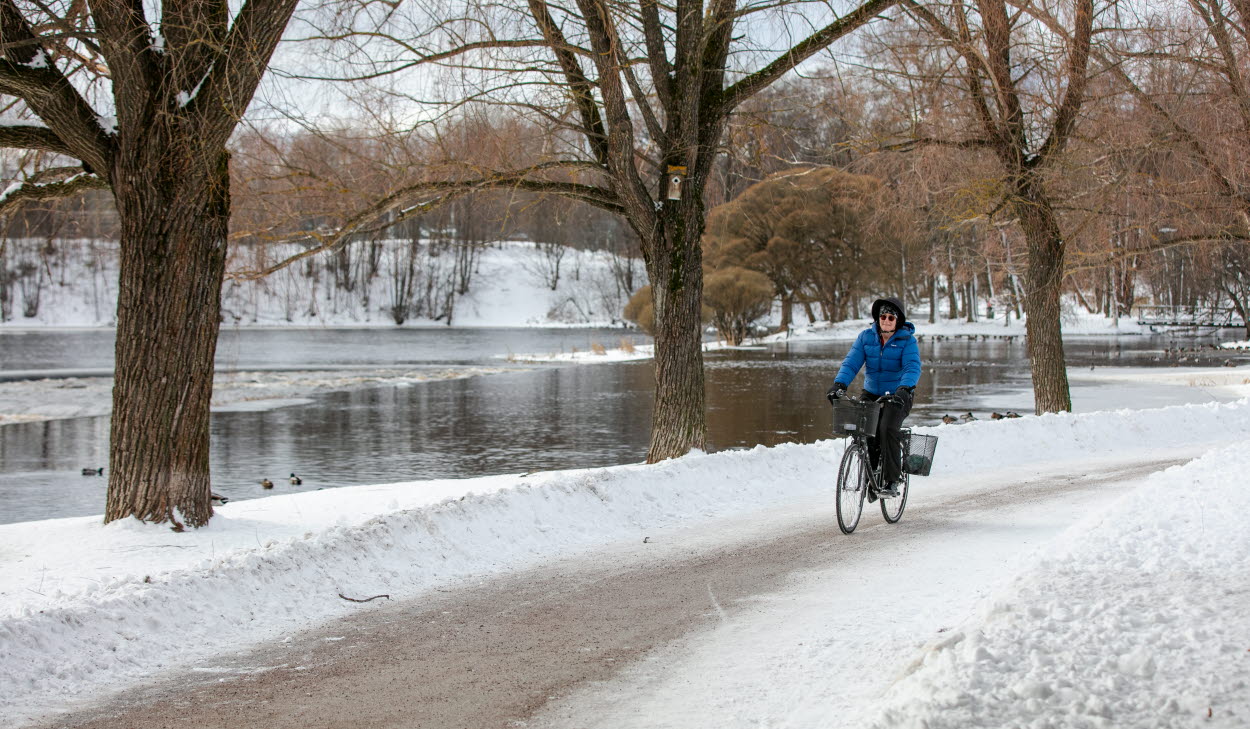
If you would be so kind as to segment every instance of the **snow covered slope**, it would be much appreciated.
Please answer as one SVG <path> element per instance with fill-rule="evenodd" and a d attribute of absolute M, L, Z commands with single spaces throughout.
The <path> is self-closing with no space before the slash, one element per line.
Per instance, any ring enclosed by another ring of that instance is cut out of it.
<path fill-rule="evenodd" d="M 530 242 L 497 242 L 483 249 L 468 278 L 468 292 L 458 294 L 460 276 L 452 270 L 454 256 L 421 254 L 414 267 L 415 280 L 408 304 L 414 312 L 406 324 L 446 326 L 446 319 L 432 320 L 447 313 L 449 300 L 453 325 L 502 327 L 619 325 L 624 305 L 632 291 L 623 290 L 621 273 L 631 262 L 602 251 L 564 249 L 557 275 L 554 261 Z M 342 258 L 321 256 L 256 280 L 227 280 L 222 293 L 223 321 L 226 325 L 395 326 L 390 312 L 401 289 L 393 272 L 403 272 L 404 256 L 409 255 L 407 241 L 383 241 L 374 261 L 368 263 L 365 246 L 358 246 Z M 115 323 L 117 272 L 116 243 L 72 240 L 62 243 L 67 255 L 35 271 L 36 278 L 23 289 L 39 287 L 34 317 L 23 316 L 28 305 L 14 293 L 13 319 L 0 325 L 17 328 L 41 326 L 78 327 L 111 326 Z M 233 268 L 263 266 L 301 249 L 269 250 L 269 258 L 253 261 L 231 260 Z M 632 260 L 634 288 L 647 283 L 640 259 Z M 421 298 L 431 299 L 438 313 L 421 310 Z"/>

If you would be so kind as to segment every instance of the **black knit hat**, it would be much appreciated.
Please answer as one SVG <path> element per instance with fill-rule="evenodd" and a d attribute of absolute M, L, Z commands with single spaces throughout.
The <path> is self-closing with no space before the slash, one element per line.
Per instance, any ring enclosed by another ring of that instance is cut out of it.
<path fill-rule="evenodd" d="M 906 322 L 906 316 L 902 302 L 896 298 L 888 297 L 875 300 L 872 306 L 872 318 L 875 325 L 877 318 L 883 313 L 893 313 L 897 318 L 900 327 Z"/>

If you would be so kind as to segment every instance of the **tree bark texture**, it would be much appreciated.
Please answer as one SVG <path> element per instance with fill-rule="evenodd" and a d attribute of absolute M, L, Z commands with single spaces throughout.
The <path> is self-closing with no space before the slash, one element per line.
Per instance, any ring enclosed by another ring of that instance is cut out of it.
<path fill-rule="evenodd" d="M 1026 239 L 1029 259 L 1025 277 L 1024 305 L 1026 316 L 1027 351 L 1030 359 L 1036 414 L 1071 411 L 1071 401 L 1061 329 L 1061 311 L 1060 302 L 1062 287 L 1065 246 L 1055 213 L 1048 199 L 1036 181 L 1025 179 L 1018 183 L 1013 205 Z"/>
<path fill-rule="evenodd" d="M 212 515 L 209 469 L 209 419 L 229 216 L 229 157 L 224 150 L 200 156 L 205 168 L 150 164 L 141 158 L 151 154 L 172 155 L 176 146 L 152 141 L 135 155 L 120 154 L 113 187 L 122 229 L 115 377 L 110 440 L 110 470 L 105 522 L 130 516 L 153 522 L 172 521 L 175 529 L 205 525 Z M 140 170 L 160 170 L 158 175 L 140 174 Z"/>
<path fill-rule="evenodd" d="M 706 450 L 706 403 L 702 348 L 702 298 L 703 280 L 701 240 L 706 216 L 703 201 L 703 178 L 698 174 L 706 164 L 698 166 L 683 191 L 683 200 L 666 200 L 661 216 L 662 233 L 654 238 L 647 259 L 655 312 L 655 368 L 656 392 L 652 422 L 652 436 L 647 458 L 650 463 L 683 455 L 693 449 Z"/>

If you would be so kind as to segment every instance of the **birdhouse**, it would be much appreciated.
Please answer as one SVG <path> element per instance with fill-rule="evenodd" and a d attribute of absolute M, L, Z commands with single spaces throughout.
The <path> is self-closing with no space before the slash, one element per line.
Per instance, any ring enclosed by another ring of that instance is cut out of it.
<path fill-rule="evenodd" d="M 687 167 L 671 165 L 667 167 L 667 176 L 668 176 L 666 197 L 670 200 L 681 200 L 681 188 L 686 175 Z"/>

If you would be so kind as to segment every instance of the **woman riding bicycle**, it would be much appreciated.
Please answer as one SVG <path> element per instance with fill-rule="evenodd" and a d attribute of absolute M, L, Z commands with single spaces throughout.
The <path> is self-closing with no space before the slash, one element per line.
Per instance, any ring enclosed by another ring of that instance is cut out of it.
<path fill-rule="evenodd" d="M 835 382 L 826 394 L 830 402 L 842 398 L 861 368 L 865 369 L 863 399 L 883 401 L 875 438 L 878 448 L 886 457 L 882 466 L 882 483 L 886 484 L 880 495 L 897 496 L 901 470 L 900 427 L 912 408 L 915 387 L 923 370 L 913 325 L 905 320 L 903 304 L 895 297 L 876 300 L 872 307 L 873 324 L 858 336 L 839 369 Z"/>

